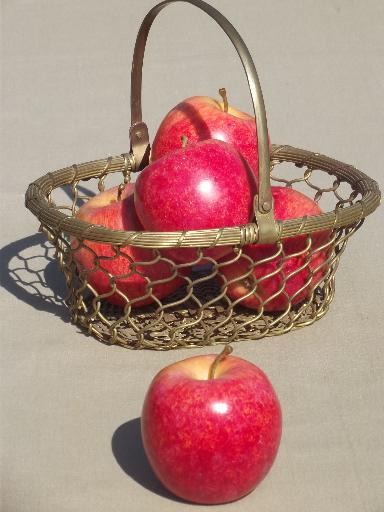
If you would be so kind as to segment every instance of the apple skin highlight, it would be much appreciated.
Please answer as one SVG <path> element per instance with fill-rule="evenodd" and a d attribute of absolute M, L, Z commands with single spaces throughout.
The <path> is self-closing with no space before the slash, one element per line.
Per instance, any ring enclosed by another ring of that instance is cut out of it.
<path fill-rule="evenodd" d="M 234 145 L 247 161 L 255 174 L 258 175 L 258 147 L 255 118 L 250 115 L 230 106 L 227 113 L 224 109 L 223 103 L 207 96 L 194 96 L 181 102 L 168 113 L 160 125 L 153 142 L 151 156 L 151 160 L 155 161 L 171 151 L 180 147 L 180 139 L 184 134 L 191 143 L 208 139 L 217 139 Z"/>
<path fill-rule="evenodd" d="M 144 447 L 153 470 L 166 488 L 181 498 L 195 503 L 208 504 L 226 503 L 238 499 L 252 491 L 266 475 L 274 462 L 280 442 L 282 427 L 282 418 L 280 405 L 274 389 L 264 373 L 252 363 L 238 357 L 228 356 L 218 365 L 214 379 L 208 379 L 209 369 L 217 356 L 210 355 L 189 358 L 165 368 L 154 378 L 146 395 L 142 413 L 142 435 Z"/>
<path fill-rule="evenodd" d="M 255 178 L 247 163 L 232 145 L 216 140 L 208 140 L 189 144 L 185 147 L 170 152 L 144 169 L 137 179 L 135 190 L 135 206 L 138 217 L 145 228 L 150 231 L 178 231 L 220 228 L 242 225 L 251 221 L 253 216 L 253 199 L 257 189 Z M 163 249 L 162 253 L 179 262 L 191 262 L 197 259 L 197 250 L 191 248 Z M 233 250 L 228 246 L 219 246 L 212 248 L 204 249 L 204 254 L 217 260 Z"/>

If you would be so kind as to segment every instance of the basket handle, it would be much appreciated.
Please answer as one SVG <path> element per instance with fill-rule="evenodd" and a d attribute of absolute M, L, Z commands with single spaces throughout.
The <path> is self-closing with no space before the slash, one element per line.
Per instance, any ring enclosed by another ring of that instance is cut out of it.
<path fill-rule="evenodd" d="M 136 171 L 140 170 L 149 163 L 150 145 L 147 125 L 142 121 L 141 97 L 142 83 L 142 69 L 145 50 L 148 34 L 154 20 L 161 10 L 168 5 L 176 2 L 183 1 L 198 7 L 215 20 L 228 36 L 238 53 L 247 77 L 255 115 L 258 140 L 258 147 L 259 179 L 258 193 L 255 197 L 254 210 L 259 232 L 258 241 L 264 243 L 273 243 L 279 238 L 274 217 L 274 212 L 270 178 L 269 146 L 266 113 L 262 92 L 256 69 L 248 49 L 240 35 L 230 22 L 217 10 L 202 0 L 165 0 L 152 8 L 145 17 L 138 32 L 133 55 L 131 77 L 131 125 L 130 132 L 131 148 L 134 158 Z"/>

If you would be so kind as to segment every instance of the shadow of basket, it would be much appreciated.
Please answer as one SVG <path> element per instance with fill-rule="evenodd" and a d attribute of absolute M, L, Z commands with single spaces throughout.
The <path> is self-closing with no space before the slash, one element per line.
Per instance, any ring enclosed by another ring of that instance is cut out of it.
<path fill-rule="evenodd" d="M 13 242 L 0 249 L 0 266 L 1 284 L 7 291 L 18 299 L 38 310 L 51 313 L 66 321 L 70 321 L 70 314 L 65 303 L 67 292 L 64 277 L 59 268 L 55 256 L 55 249 L 43 234 L 38 233 Z"/>

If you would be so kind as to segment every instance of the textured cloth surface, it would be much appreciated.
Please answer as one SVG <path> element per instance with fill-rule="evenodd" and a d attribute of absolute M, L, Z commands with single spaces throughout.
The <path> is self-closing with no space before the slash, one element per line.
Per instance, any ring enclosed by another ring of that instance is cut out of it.
<path fill-rule="evenodd" d="M 2 511 L 9 512 L 189 511 L 194 506 L 176 501 L 160 487 L 147 466 L 140 441 L 140 412 L 145 392 L 154 374 L 164 366 L 187 356 L 213 352 L 212 348 L 161 353 L 130 351 L 100 344 L 69 323 L 63 303 L 63 280 L 49 254 L 47 260 L 36 220 L 23 206 L 26 185 L 44 173 L 68 165 L 128 151 L 130 62 L 138 25 L 153 4 L 152 0 L 5 0 L 2 4 L 3 37 L 2 76 L 3 161 L 1 171 L 1 295 Z M 349 243 L 337 273 L 336 296 L 328 315 L 312 326 L 277 338 L 235 344 L 235 354 L 253 362 L 267 372 L 280 398 L 285 419 L 280 451 L 274 467 L 260 486 L 240 502 L 200 510 L 312 512 L 382 512 L 384 508 L 383 374 L 383 208 L 370 217 Z M 303 1 L 211 0 L 241 33 L 254 58 L 264 92 L 272 141 L 318 151 L 356 166 L 384 184 L 381 167 L 384 99 L 383 34 L 384 4 L 378 0 L 360 2 L 343 0 Z M 185 97 L 202 94 L 216 97 L 219 88 L 226 86 L 231 104 L 250 111 L 249 95 L 242 68 L 230 43 L 211 20 L 197 9 L 180 3 L 162 12 L 151 31 L 144 69 L 143 112 L 152 134 L 166 112 Z M 41 275 L 47 287 L 38 282 Z"/>

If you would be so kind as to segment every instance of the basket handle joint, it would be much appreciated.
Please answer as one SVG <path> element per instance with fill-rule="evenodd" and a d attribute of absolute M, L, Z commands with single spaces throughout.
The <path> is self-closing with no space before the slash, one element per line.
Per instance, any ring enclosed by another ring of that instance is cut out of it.
<path fill-rule="evenodd" d="M 264 205 L 270 207 L 269 212 L 267 207 L 264 209 L 268 211 L 261 212 L 258 207 L 259 201 L 259 196 L 255 194 L 254 201 L 254 207 L 255 217 L 256 223 L 258 227 L 258 243 L 265 244 L 269 244 L 276 243 L 280 238 L 278 223 L 275 220 L 273 210 L 273 198 L 271 197 L 271 205 Z"/>
<path fill-rule="evenodd" d="M 150 150 L 149 135 L 147 125 L 143 122 L 137 122 L 131 126 L 130 131 L 131 149 L 130 151 L 133 156 L 134 165 L 131 172 L 138 172 L 149 164 Z"/>

